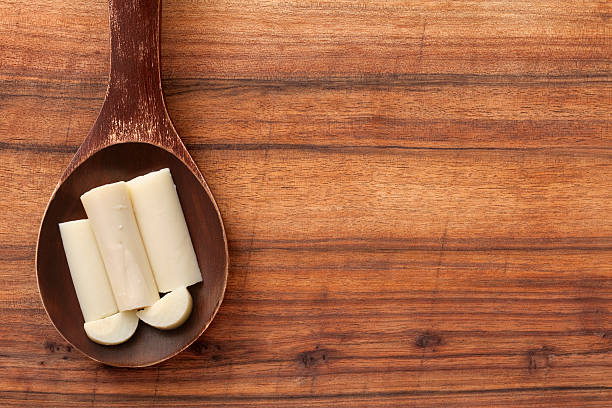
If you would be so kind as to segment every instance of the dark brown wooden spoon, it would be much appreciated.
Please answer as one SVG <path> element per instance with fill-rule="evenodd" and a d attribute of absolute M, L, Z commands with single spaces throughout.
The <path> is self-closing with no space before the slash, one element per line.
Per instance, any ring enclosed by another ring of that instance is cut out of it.
<path fill-rule="evenodd" d="M 52 322 L 63 337 L 76 348 L 94 360 L 115 366 L 136 367 L 152 365 L 174 356 L 195 341 L 209 325 L 220 307 L 226 287 L 228 268 L 228 253 L 226 236 L 219 211 L 207 184 L 174 128 L 166 109 L 162 91 L 159 66 L 159 0 L 109 0 L 109 8 L 111 57 L 109 82 L 103 107 L 92 129 L 63 174 L 50 200 L 40 227 L 36 255 L 37 280 L 43 304 Z M 60 238 L 58 223 L 87 217 L 80 202 L 80 195 L 92 188 L 104 184 L 128 179 L 166 167 L 171 169 L 203 276 L 203 282 L 189 288 L 194 301 L 192 314 L 185 324 L 175 330 L 160 331 L 140 322 L 135 335 L 126 343 L 116 346 L 103 346 L 92 342 L 85 335 L 83 321 Z"/>

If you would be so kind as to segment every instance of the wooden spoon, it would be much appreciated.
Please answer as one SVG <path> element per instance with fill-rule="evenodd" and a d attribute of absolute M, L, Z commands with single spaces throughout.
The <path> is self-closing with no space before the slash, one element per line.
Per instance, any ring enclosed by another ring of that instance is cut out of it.
<path fill-rule="evenodd" d="M 111 56 L 109 82 L 104 103 L 95 124 L 63 174 L 48 204 L 39 232 L 36 255 L 37 280 L 43 304 L 52 322 L 63 337 L 77 349 L 93 359 L 110 365 L 132 367 L 152 365 L 174 356 L 197 339 L 209 325 L 220 307 L 225 291 L 228 269 L 228 252 L 226 236 L 219 211 L 207 184 L 174 128 L 166 109 L 162 91 L 159 66 L 159 0 L 109 0 L 109 8 Z M 87 217 L 79 200 L 81 194 L 99 185 L 128 179 L 169 166 L 174 179 L 203 276 L 203 282 L 189 288 L 195 302 L 192 314 L 186 323 L 175 330 L 161 331 L 141 323 L 134 336 L 126 343 L 116 346 L 103 346 L 92 342 L 86 336 L 83 327 L 83 320 L 69 272 L 59 232 L 58 223 Z"/>

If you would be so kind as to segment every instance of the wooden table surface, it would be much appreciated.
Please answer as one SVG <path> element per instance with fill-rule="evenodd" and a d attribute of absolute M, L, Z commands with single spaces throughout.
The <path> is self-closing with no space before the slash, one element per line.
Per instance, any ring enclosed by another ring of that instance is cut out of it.
<path fill-rule="evenodd" d="M 108 67 L 107 7 L 105 1 L 0 0 L 0 406 L 251 406 L 272 407 L 308 406 L 611 407 L 612 395 L 612 3 L 605 0 L 563 1 L 376 1 L 166 0 L 162 10 L 162 74 L 169 112 L 218 201 L 229 239 L 230 267 L 226 298 L 213 324 L 192 347 L 169 361 L 147 369 L 116 369 L 97 364 L 71 348 L 53 328 L 38 295 L 33 261 L 39 222 L 55 183 L 94 121 L 104 97 Z"/>

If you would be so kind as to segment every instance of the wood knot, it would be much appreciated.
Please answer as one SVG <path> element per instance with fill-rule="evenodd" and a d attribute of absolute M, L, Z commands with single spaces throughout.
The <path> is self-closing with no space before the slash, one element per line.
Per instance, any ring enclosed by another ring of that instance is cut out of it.
<path fill-rule="evenodd" d="M 329 350 L 324 349 L 320 349 L 319 346 L 316 346 L 315 350 L 306 351 L 298 354 L 298 362 L 305 368 L 311 368 L 321 364 L 329 360 Z"/>
<path fill-rule="evenodd" d="M 552 347 L 544 346 L 540 348 L 528 350 L 526 354 L 527 358 L 527 367 L 529 372 L 532 372 L 538 369 L 547 368 L 551 368 L 552 364 L 552 359 L 554 355 Z"/>
<path fill-rule="evenodd" d="M 220 354 L 221 350 L 220 346 L 216 344 L 212 344 L 204 342 L 194 342 L 189 348 L 190 351 L 199 356 L 207 356 L 213 361 L 217 362 L 223 359 L 222 353 Z"/>
<path fill-rule="evenodd" d="M 44 344 L 44 348 L 48 350 L 50 353 L 61 352 L 71 353 L 73 348 L 72 346 L 59 344 L 55 342 L 51 341 L 45 341 Z"/>
<path fill-rule="evenodd" d="M 207 354 L 212 354 L 221 351 L 221 347 L 217 344 L 212 344 L 204 342 L 194 342 L 189 348 L 190 351 L 200 356 Z"/>
<path fill-rule="evenodd" d="M 433 348 L 439 346 L 443 344 L 443 340 L 441 336 L 437 334 L 430 332 L 425 332 L 425 333 L 418 335 L 415 341 L 415 345 L 420 348 Z"/>

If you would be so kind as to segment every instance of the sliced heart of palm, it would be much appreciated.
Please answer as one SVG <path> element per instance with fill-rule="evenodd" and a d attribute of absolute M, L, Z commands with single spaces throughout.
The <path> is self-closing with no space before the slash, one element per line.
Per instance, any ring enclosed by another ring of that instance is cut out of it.
<path fill-rule="evenodd" d="M 94 342 L 105 345 L 114 345 L 122 343 L 132 337 L 138 325 L 138 318 L 135 311 L 123 311 L 104 318 L 84 323 L 84 328 L 87 335 Z"/>
<path fill-rule="evenodd" d="M 165 330 L 177 328 L 185 322 L 191 313 L 192 307 L 192 298 L 188 290 L 184 287 L 173 290 L 165 295 L 151 306 L 137 312 L 137 316 L 144 322 L 156 328 Z"/>

